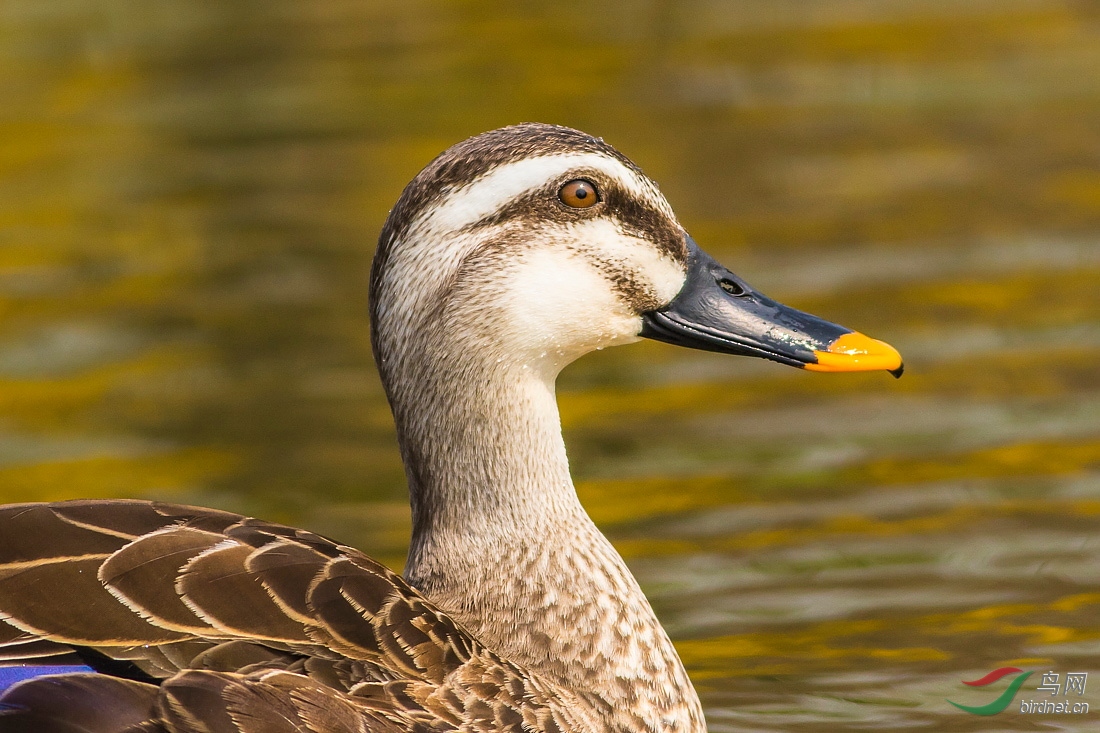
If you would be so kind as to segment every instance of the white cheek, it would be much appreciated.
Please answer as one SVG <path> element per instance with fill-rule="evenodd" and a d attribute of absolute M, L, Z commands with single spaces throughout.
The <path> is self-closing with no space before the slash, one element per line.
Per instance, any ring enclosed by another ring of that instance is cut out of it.
<path fill-rule="evenodd" d="M 635 272 L 644 273 L 657 301 L 663 305 L 672 301 L 683 287 L 687 276 L 682 264 L 678 264 L 653 247 L 650 243 L 640 240 L 625 240 L 631 243 L 626 260 Z"/>
<path fill-rule="evenodd" d="M 591 350 L 636 340 L 642 321 L 615 292 L 611 284 L 583 257 L 558 249 L 535 249 L 526 254 L 511 271 L 500 299 L 509 343 L 516 345 L 519 358 L 545 359 L 560 366 Z"/>
<path fill-rule="evenodd" d="M 619 267 L 625 272 L 630 272 L 645 283 L 650 292 L 661 305 L 666 304 L 672 300 L 682 287 L 685 280 L 685 271 L 683 265 L 677 263 L 654 246 L 652 242 L 636 237 L 624 235 L 614 221 L 600 218 L 574 225 L 566 230 L 567 236 L 575 242 L 582 243 L 595 257 Z"/>

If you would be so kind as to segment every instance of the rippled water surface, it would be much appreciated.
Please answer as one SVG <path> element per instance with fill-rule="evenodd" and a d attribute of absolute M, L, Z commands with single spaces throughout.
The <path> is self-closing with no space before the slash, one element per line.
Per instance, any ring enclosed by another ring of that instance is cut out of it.
<path fill-rule="evenodd" d="M 907 375 L 813 375 L 775 365 L 645 343 L 590 356 L 565 371 L 559 397 L 581 498 L 636 571 L 684 656 L 715 731 L 928 730 L 1084 730 L 1100 728 L 1100 13 L 1096 2 L 878 0 L 603 3 L 262 2 L 9 0 L 0 9 L 0 500 L 139 496 L 206 504 L 306 526 L 357 545 L 400 567 L 408 530 L 404 482 L 389 415 L 369 355 L 366 276 L 379 225 L 407 179 L 448 144 L 487 129 L 532 118 L 571 125 L 606 137 L 656 178 L 697 241 L 769 295 L 892 342 L 907 356 Z M 1089 715 L 967 715 L 946 703 L 986 704 L 1005 684 L 969 689 L 960 683 L 1008 665 L 1037 671 L 1017 699 L 1040 699 L 1038 672 L 1089 672 Z"/>

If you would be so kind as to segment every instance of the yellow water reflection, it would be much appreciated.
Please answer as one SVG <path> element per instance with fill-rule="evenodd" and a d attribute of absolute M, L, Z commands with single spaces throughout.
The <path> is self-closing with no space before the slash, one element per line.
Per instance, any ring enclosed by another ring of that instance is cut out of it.
<path fill-rule="evenodd" d="M 896 345 L 908 362 L 902 381 L 881 374 L 827 376 L 647 343 L 591 356 L 565 371 L 559 398 L 580 496 L 635 568 L 701 687 L 713 730 L 891 729 L 982 730 L 944 702 L 966 680 L 1006 663 L 1068 671 L 1100 668 L 1100 252 L 1100 15 L 1092 4 L 1037 0 L 933 2 L 607 2 L 581 7 L 524 3 L 160 2 L 154 6 L 20 0 L 0 6 L 0 501 L 131 495 L 207 504 L 303 525 L 340 538 L 401 565 L 409 519 L 390 417 L 371 364 L 366 307 L 367 272 L 377 230 L 405 183 L 442 148 L 472 133 L 531 118 L 571 125 L 605 136 L 655 177 L 696 239 L 763 292 Z M 1031 730 L 1027 719 L 1002 717 L 999 730 Z"/>

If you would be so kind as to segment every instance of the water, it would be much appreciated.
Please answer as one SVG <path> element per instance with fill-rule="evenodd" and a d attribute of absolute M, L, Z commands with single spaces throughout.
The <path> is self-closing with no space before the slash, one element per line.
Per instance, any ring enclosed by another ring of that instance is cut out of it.
<path fill-rule="evenodd" d="M 566 370 L 560 386 L 562 415 L 581 498 L 634 568 L 674 638 L 703 697 L 712 731 L 927 730 L 1085 730 L 1100 711 L 1100 109 L 1100 11 L 1096 4 L 1029 0 L 613 3 L 587 5 L 317 2 L 23 2 L 0 5 L 0 500 L 140 496 L 211 505 L 305 526 L 355 544 L 400 568 L 408 530 L 403 478 L 388 414 L 369 355 L 366 278 L 376 232 L 403 185 L 437 152 L 467 135 L 529 118 L 568 124 L 606 137 L 657 179 L 697 241 L 765 293 L 891 342 L 906 355 L 907 375 L 812 375 L 775 365 L 646 343 L 592 355 Z M 1089 715 L 1019 714 L 1045 672 L 1088 672 Z M 1001 665 L 1037 671 L 1010 707 L 992 719 L 967 715 L 944 701 L 984 705 L 1006 686 L 962 686 Z"/>

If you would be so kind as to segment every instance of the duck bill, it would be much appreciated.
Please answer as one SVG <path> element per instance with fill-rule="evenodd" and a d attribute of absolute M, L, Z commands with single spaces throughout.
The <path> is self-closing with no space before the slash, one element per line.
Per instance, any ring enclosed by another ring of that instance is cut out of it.
<path fill-rule="evenodd" d="M 687 236 L 688 270 L 684 287 L 669 306 L 643 314 L 641 336 L 682 346 L 717 352 L 760 357 L 813 371 L 842 372 L 885 370 L 899 378 L 904 367 L 898 351 L 886 343 L 779 303 L 758 292 L 703 251 Z"/>

